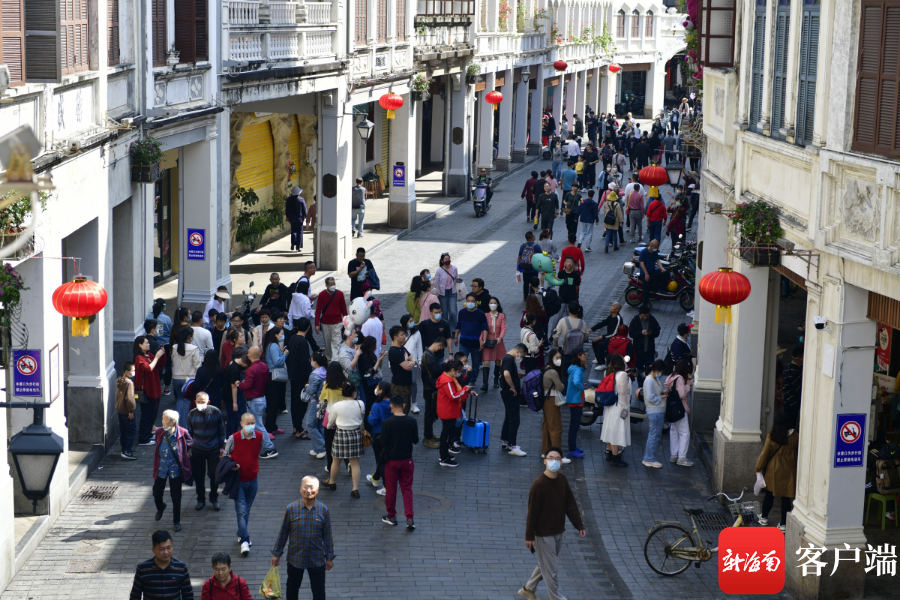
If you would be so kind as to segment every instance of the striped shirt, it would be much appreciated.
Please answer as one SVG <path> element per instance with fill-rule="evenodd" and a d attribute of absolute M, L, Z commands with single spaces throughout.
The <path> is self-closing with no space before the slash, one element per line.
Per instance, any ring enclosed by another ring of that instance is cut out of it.
<path fill-rule="evenodd" d="M 194 599 L 189 572 L 186 563 L 172 557 L 170 564 L 165 568 L 160 568 L 156 562 L 155 557 L 137 564 L 133 585 L 130 596 L 130 600 L 162 600 L 169 599 L 192 600 Z"/>
<path fill-rule="evenodd" d="M 207 405 L 206 410 L 202 412 L 196 409 L 190 411 L 188 421 L 189 431 L 194 441 L 194 448 L 202 450 L 225 449 L 225 429 L 221 412 L 215 406 Z"/>
<path fill-rule="evenodd" d="M 317 501 L 311 509 L 306 508 L 302 500 L 288 505 L 277 541 L 272 550 L 272 554 L 281 557 L 285 544 L 289 542 L 287 561 L 290 565 L 301 569 L 321 566 L 335 557 L 333 544 L 329 510 L 324 504 Z"/>

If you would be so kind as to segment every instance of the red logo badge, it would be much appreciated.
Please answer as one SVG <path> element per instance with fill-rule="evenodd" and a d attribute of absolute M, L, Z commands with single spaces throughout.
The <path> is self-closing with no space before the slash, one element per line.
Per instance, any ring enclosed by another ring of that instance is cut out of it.
<path fill-rule="evenodd" d="M 776 594 L 782 591 L 785 581 L 785 542 L 783 533 L 775 527 L 728 527 L 719 534 L 719 585 L 722 591 L 728 594 Z"/>

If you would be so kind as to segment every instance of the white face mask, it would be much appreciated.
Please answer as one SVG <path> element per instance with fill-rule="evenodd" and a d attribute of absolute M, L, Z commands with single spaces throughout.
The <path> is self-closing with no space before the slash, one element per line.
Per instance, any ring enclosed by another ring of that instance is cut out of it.
<path fill-rule="evenodd" d="M 555 366 L 561 366 L 561 359 L 557 358 L 553 360 Z"/>
<path fill-rule="evenodd" d="M 196 406 L 197 410 L 202 412 L 206 410 L 208 405 L 207 403 L 196 403 Z"/>
<path fill-rule="evenodd" d="M 547 461 L 547 465 L 548 469 L 552 472 L 558 472 L 561 467 L 561 461 L 559 460 L 552 459 Z"/>
<path fill-rule="evenodd" d="M 498 305 L 496 304 L 490 304 L 489 306 L 490 310 L 492 310 L 493 311 L 498 309 Z"/>
<path fill-rule="evenodd" d="M 336 288 L 336 286 L 329 286 L 328 288 L 327 286 L 327 291 L 331 294 L 333 294 L 335 292 Z"/>

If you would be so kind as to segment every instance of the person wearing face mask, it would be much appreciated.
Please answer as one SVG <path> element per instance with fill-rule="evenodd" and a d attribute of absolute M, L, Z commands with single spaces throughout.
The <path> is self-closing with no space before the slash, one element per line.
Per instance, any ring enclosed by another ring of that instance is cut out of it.
<path fill-rule="evenodd" d="M 162 427 L 157 428 L 155 434 L 155 447 L 153 467 L 153 495 L 156 508 L 155 520 L 160 521 L 167 506 L 163 501 L 163 493 L 168 479 L 173 506 L 173 527 L 176 532 L 181 531 L 180 523 L 182 488 L 183 482 L 192 480 L 192 466 L 188 455 L 194 442 L 187 430 L 178 426 L 178 412 L 173 410 L 165 410 L 162 417 Z"/>
<path fill-rule="evenodd" d="M 133 451 L 133 447 L 137 430 L 137 425 L 134 416 L 136 405 L 133 379 L 135 374 L 134 362 L 126 361 L 123 366 L 123 375 L 117 379 L 115 406 L 118 417 L 120 430 L 121 458 L 128 460 L 138 460 Z"/>
<path fill-rule="evenodd" d="M 542 380 L 545 396 L 545 402 L 542 410 L 543 414 L 541 440 L 542 454 L 544 458 L 551 447 L 561 447 L 562 424 L 560 406 L 566 402 L 566 387 L 565 382 L 568 377 L 561 377 L 562 369 L 562 356 L 558 349 L 554 348 L 548 352 L 548 364 L 543 370 Z M 567 464 L 572 461 L 567 457 L 562 457 L 563 464 Z"/>
<path fill-rule="evenodd" d="M 417 311 L 419 315 L 418 323 L 422 323 L 429 320 L 431 313 L 431 306 L 437 304 L 440 309 L 439 297 L 434 292 L 431 280 L 423 279 L 420 283 L 420 294 L 417 300 Z"/>
<path fill-rule="evenodd" d="M 535 552 L 538 563 L 529 579 L 517 593 L 524 600 L 539 600 L 535 592 L 539 581 L 544 580 L 550 597 L 555 600 L 561 600 L 565 598 L 559 590 L 558 565 L 566 517 L 578 531 L 579 538 L 584 538 L 587 534 L 573 493 L 565 475 L 560 472 L 562 464 L 562 451 L 557 447 L 549 447 L 544 462 L 546 469 L 533 483 L 529 491 L 528 510 L 526 520 L 525 543 L 528 548 Z"/>
<path fill-rule="evenodd" d="M 236 465 L 231 469 L 239 472 L 239 480 L 234 498 L 238 527 L 239 542 L 241 546 L 241 556 L 248 557 L 251 543 L 248 529 L 250 511 L 258 490 L 259 457 L 263 441 L 263 434 L 256 430 L 256 417 L 250 412 L 241 415 L 241 429 L 227 439 L 224 455 L 229 457 Z"/>
<path fill-rule="evenodd" d="M 409 290 L 406 295 L 405 306 L 407 313 L 411 315 L 414 320 L 413 323 L 418 323 L 421 319 L 421 310 L 419 306 L 419 299 L 423 293 L 422 285 L 423 279 L 421 276 L 417 275 L 412 278 Z"/>
<path fill-rule="evenodd" d="M 348 315 L 347 307 L 343 292 L 337 289 L 334 278 L 330 277 L 325 280 L 326 290 L 319 294 L 316 304 L 314 325 L 316 333 L 322 333 L 324 341 L 324 352 L 329 361 L 336 359 L 341 343 L 342 318 Z"/>
<path fill-rule="evenodd" d="M 284 345 L 284 329 L 276 325 L 267 332 L 263 348 L 266 364 L 272 376 L 267 383 L 265 395 L 266 407 L 265 428 L 271 435 L 279 435 L 286 432 L 279 428 L 277 422 L 280 407 L 285 401 L 288 376 L 286 363 L 289 351 Z"/>
<path fill-rule="evenodd" d="M 440 258 L 439 267 L 435 274 L 434 283 L 443 314 L 450 325 L 451 333 L 457 329 L 457 284 L 462 282 L 458 275 L 457 268 L 451 264 L 451 256 L 447 253 L 443 253 Z"/>
<path fill-rule="evenodd" d="M 191 454 L 191 460 L 192 470 L 196 478 L 196 486 L 198 502 L 195 508 L 199 511 L 204 508 L 206 499 L 205 478 L 208 470 L 210 487 L 209 500 L 214 510 L 220 510 L 216 477 L 216 470 L 220 458 L 224 455 L 225 441 L 225 430 L 222 415 L 218 408 L 209 404 L 209 396 L 204 392 L 197 392 L 195 400 L 195 408 L 189 412 L 188 430 L 194 442 Z"/>
<path fill-rule="evenodd" d="M 491 361 L 495 364 L 494 375 L 494 388 L 499 388 L 499 379 L 501 375 L 501 361 L 506 352 L 504 341 L 507 329 L 506 317 L 498 298 L 490 297 L 488 305 L 488 311 L 486 317 L 488 329 L 482 352 L 484 382 L 481 391 L 488 392 L 488 381 Z"/>
<path fill-rule="evenodd" d="M 656 460 L 655 453 L 661 438 L 663 426 L 665 419 L 667 393 L 665 382 L 666 378 L 664 374 L 666 366 L 663 360 L 655 360 L 648 369 L 643 384 L 643 399 L 646 406 L 647 419 L 649 423 L 649 430 L 642 463 L 646 468 L 662 468 L 662 464 Z"/>
<path fill-rule="evenodd" d="M 470 292 L 466 298 L 465 308 L 459 311 L 458 320 L 459 328 L 456 332 L 456 339 L 461 351 L 465 353 L 470 363 L 474 377 L 470 383 L 475 384 L 477 381 L 477 377 L 481 364 L 481 357 L 488 331 L 488 324 L 484 313 L 476 307 L 476 296 Z M 484 373 L 484 390 L 487 390 L 488 375 Z"/>

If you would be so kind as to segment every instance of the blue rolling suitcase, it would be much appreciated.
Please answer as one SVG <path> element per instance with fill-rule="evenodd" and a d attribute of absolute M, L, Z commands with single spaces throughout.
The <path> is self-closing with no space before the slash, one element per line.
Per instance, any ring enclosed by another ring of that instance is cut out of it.
<path fill-rule="evenodd" d="M 486 453 L 489 445 L 490 431 L 490 423 L 477 419 L 477 396 L 470 394 L 470 398 L 474 400 L 472 404 L 471 417 L 466 420 L 463 424 L 462 435 L 462 443 L 476 452 Z"/>

